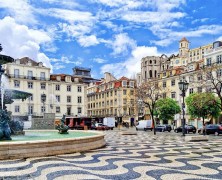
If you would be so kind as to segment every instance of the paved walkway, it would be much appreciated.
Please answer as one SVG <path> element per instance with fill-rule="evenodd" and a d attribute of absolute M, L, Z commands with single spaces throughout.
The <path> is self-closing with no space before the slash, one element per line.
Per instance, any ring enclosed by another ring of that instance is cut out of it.
<path fill-rule="evenodd" d="M 87 152 L 47 157 L 23 159 L 4 161 L 0 161 L 0 179 L 16 179 L 20 180 L 31 179 L 38 179 L 42 180 L 47 179 L 65 179 L 69 180 L 74 179 L 114 179 L 118 180 L 139 179 L 145 180 L 160 179 L 180 180 L 181 179 L 222 179 L 222 136 L 211 136 L 209 142 L 185 142 L 181 134 L 177 134 L 173 132 L 158 133 L 155 137 L 152 132 L 146 132 L 140 131 L 135 135 L 124 135 L 118 130 L 104 132 L 107 134 L 106 135 L 107 147 Z"/>

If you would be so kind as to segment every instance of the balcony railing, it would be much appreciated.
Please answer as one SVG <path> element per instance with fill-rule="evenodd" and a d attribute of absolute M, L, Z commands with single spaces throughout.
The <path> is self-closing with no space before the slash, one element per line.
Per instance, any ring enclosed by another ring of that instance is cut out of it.
<path fill-rule="evenodd" d="M 39 80 L 46 81 L 50 80 L 50 78 L 42 77 L 27 76 L 23 75 L 10 74 L 6 75 L 10 78 L 26 79 L 35 80 Z"/>

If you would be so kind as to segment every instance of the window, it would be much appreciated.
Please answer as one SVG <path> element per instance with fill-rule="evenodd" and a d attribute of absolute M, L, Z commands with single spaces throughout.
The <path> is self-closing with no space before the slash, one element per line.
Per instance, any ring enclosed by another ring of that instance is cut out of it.
<path fill-rule="evenodd" d="M 60 91 L 60 85 L 57 84 L 55 88 L 56 91 Z"/>
<path fill-rule="evenodd" d="M 193 82 L 194 81 L 194 77 L 191 75 L 189 78 L 189 82 Z"/>
<path fill-rule="evenodd" d="M 218 64 L 222 63 L 222 55 L 218 55 L 217 58 L 217 64 Z"/>
<path fill-rule="evenodd" d="M 15 78 L 19 78 L 19 69 L 14 69 L 14 74 Z"/>
<path fill-rule="evenodd" d="M 29 101 L 33 101 L 33 93 L 28 99 Z"/>
<path fill-rule="evenodd" d="M 197 89 L 198 93 L 201 93 L 202 91 L 202 87 L 198 87 Z"/>
<path fill-rule="evenodd" d="M 175 92 L 171 92 L 171 98 L 176 98 L 176 93 Z"/>
<path fill-rule="evenodd" d="M 45 80 L 45 72 L 41 72 L 40 75 L 40 80 Z"/>
<path fill-rule="evenodd" d="M 77 89 L 78 92 L 82 92 L 82 87 L 80 86 L 78 86 Z"/>
<path fill-rule="evenodd" d="M 20 81 L 16 80 L 14 82 L 14 87 L 20 87 Z"/>
<path fill-rule="evenodd" d="M 150 78 L 152 78 L 152 70 L 149 71 Z"/>
<path fill-rule="evenodd" d="M 166 81 L 163 82 L 163 86 L 165 89 L 166 85 Z"/>
<path fill-rule="evenodd" d="M 107 92 L 107 97 L 109 97 L 109 92 Z"/>
<path fill-rule="evenodd" d="M 70 92 L 71 92 L 71 85 L 67 85 L 67 91 Z"/>
<path fill-rule="evenodd" d="M 60 95 L 56 95 L 56 98 L 57 102 L 60 102 Z"/>
<path fill-rule="evenodd" d="M 18 113 L 20 112 L 20 106 L 19 105 L 15 105 L 15 112 Z"/>
<path fill-rule="evenodd" d="M 117 91 L 115 90 L 114 94 L 115 92 L 115 95 L 117 95 Z"/>
<path fill-rule="evenodd" d="M 71 103 L 71 96 L 67 96 L 67 103 Z"/>
<path fill-rule="evenodd" d="M 28 77 L 26 78 L 31 79 L 32 79 L 33 75 L 33 72 L 29 70 L 28 73 Z"/>
<path fill-rule="evenodd" d="M 122 86 L 125 87 L 127 86 L 127 81 L 122 81 Z"/>
<path fill-rule="evenodd" d="M 46 83 L 41 83 L 41 89 L 46 89 Z"/>
<path fill-rule="evenodd" d="M 218 69 L 217 71 L 217 75 L 218 77 L 222 76 L 222 69 Z"/>
<path fill-rule="evenodd" d="M 211 72 L 207 72 L 206 77 L 207 80 L 210 80 L 212 77 L 212 73 Z"/>
<path fill-rule="evenodd" d="M 31 89 L 33 88 L 33 82 L 28 82 L 28 88 Z"/>
<path fill-rule="evenodd" d="M 134 93 L 134 91 L 132 89 L 130 92 L 130 95 L 133 95 Z"/>
<path fill-rule="evenodd" d="M 80 107 L 79 106 L 77 110 L 79 115 L 80 114 L 82 113 L 82 108 Z"/>
<path fill-rule="evenodd" d="M 202 75 L 198 75 L 197 80 L 198 78 L 198 81 L 202 80 Z"/>
<path fill-rule="evenodd" d="M 175 80 L 172 80 L 171 82 L 171 86 L 175 86 Z"/>
<path fill-rule="evenodd" d="M 130 87 L 134 87 L 134 81 L 130 81 Z"/>
<path fill-rule="evenodd" d="M 80 103 L 82 103 L 82 97 L 80 96 L 78 96 L 77 102 Z"/>
<path fill-rule="evenodd" d="M 56 113 L 60 113 L 60 107 L 56 107 Z"/>
<path fill-rule="evenodd" d="M 165 98 L 166 98 L 166 93 L 163 93 L 162 97 Z"/>
<path fill-rule="evenodd" d="M 192 94 L 194 92 L 192 87 L 191 89 L 190 87 L 189 92 L 189 94 Z"/>
<path fill-rule="evenodd" d="M 211 58 L 207 58 L 207 66 L 210 66 L 211 64 Z"/>
<path fill-rule="evenodd" d="M 41 106 L 41 111 L 43 114 L 46 110 L 45 106 Z"/>
<path fill-rule="evenodd" d="M 123 90 L 123 95 L 126 95 L 127 93 L 127 91 L 125 90 Z"/>
<path fill-rule="evenodd" d="M 28 114 L 31 115 L 33 114 L 33 105 L 29 105 L 28 108 Z"/>

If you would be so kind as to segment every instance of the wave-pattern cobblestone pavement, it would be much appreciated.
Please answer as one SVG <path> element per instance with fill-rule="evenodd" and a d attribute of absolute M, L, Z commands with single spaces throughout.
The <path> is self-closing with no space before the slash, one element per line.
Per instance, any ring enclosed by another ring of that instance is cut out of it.
<path fill-rule="evenodd" d="M 106 136 L 107 146 L 103 148 L 87 152 L 45 157 L 23 159 L 0 161 L 0 179 L 8 180 L 9 179 L 23 180 L 30 179 L 38 179 L 42 180 L 46 179 L 50 180 L 54 179 L 59 180 L 68 179 L 114 179 L 118 180 L 139 179 L 145 180 L 160 179 L 180 180 L 181 179 L 222 179 L 222 136 L 215 137 L 211 136 L 209 142 L 185 142 L 183 137 L 172 132 L 170 133 L 159 133 L 155 136 L 150 132 L 138 132 L 137 135 L 123 135 L 117 131 L 106 131 Z"/>

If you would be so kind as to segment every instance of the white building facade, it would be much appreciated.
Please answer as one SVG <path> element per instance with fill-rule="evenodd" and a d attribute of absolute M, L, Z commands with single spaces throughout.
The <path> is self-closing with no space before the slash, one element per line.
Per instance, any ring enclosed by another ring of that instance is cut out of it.
<path fill-rule="evenodd" d="M 50 75 L 50 68 L 45 67 L 41 62 L 38 63 L 28 58 L 16 59 L 15 62 L 6 64 L 5 67 L 5 73 L 8 78 L 8 83 L 6 88 L 11 89 L 28 92 L 32 94 L 32 96 L 24 101 L 20 100 L 14 100 L 14 103 L 7 105 L 8 111 L 11 111 L 13 116 L 19 116 L 26 117 L 30 115 L 33 116 L 41 116 L 45 113 L 55 113 L 56 118 L 61 118 L 63 114 L 71 116 L 82 116 L 86 115 L 86 90 L 87 84 L 81 83 L 79 78 L 75 78 L 71 75 L 59 74 Z M 45 102 L 42 101 L 42 95 L 44 94 L 46 98 Z"/>

